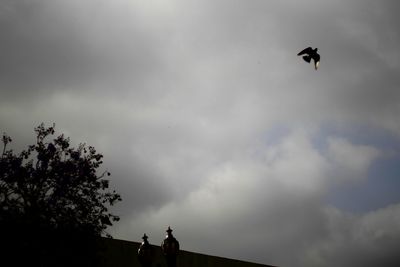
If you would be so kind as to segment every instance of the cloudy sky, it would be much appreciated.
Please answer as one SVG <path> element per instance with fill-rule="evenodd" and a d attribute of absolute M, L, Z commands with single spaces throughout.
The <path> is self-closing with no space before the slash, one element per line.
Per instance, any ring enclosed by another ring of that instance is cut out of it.
<path fill-rule="evenodd" d="M 43 121 L 49 126 L 54 122 L 59 133 L 65 133 L 75 143 L 86 142 L 105 155 L 104 168 L 110 171 L 112 184 L 124 200 L 112 210 L 121 216 L 121 221 L 109 230 L 115 238 L 138 241 L 145 231 L 151 243 L 160 245 L 169 224 L 184 250 L 282 266 L 399 266 L 400 224 L 400 22 L 398 1 L 355 1 L 190 0 L 0 0 L 0 130 L 12 136 L 15 150 L 34 142 L 33 128 Z M 295 54 L 307 46 L 318 47 L 321 55 L 321 68 L 317 71 Z"/>

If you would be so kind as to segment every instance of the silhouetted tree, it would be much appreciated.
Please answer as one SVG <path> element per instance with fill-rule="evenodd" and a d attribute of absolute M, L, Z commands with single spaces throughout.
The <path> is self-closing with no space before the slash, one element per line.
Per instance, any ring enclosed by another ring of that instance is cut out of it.
<path fill-rule="evenodd" d="M 16 155 L 8 146 L 12 140 L 5 133 L 2 138 L 3 148 L 0 160 L 0 253 L 4 253 L 0 260 L 0 267 L 5 259 L 15 261 L 15 266 L 23 262 L 39 266 L 62 266 L 73 265 L 90 266 L 89 256 L 93 256 L 95 239 L 104 234 L 108 235 L 104 230 L 114 222 L 120 218 L 108 212 L 108 207 L 121 200 L 121 196 L 114 191 L 108 191 L 109 181 L 103 178 L 110 175 L 107 171 L 102 173 L 96 171 L 102 163 L 102 155 L 96 152 L 95 148 L 81 143 L 77 148 L 70 147 L 70 140 L 61 135 L 49 141 L 50 137 L 54 135 L 54 126 L 46 128 L 43 123 L 35 128 L 36 136 L 36 143 Z"/>

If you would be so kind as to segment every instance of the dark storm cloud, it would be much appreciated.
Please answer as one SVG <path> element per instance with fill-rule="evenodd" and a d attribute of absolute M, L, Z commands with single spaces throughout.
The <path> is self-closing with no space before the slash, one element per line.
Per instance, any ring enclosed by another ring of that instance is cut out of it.
<path fill-rule="evenodd" d="M 95 87 L 95 93 L 107 89 L 111 91 L 119 90 L 128 77 L 139 85 L 143 78 L 148 75 L 161 64 L 157 58 L 157 53 L 154 48 L 155 40 L 146 33 L 146 29 L 140 29 L 140 24 L 132 21 L 134 14 L 126 12 L 120 9 L 107 9 L 108 3 L 104 2 L 56 1 L 2 1 L 1 5 L 0 22 L 1 31 L 0 42 L 0 78 L 3 100 L 9 95 L 20 98 L 25 97 L 31 98 L 40 94 L 50 93 L 56 90 L 87 90 L 91 86 Z M 100 80 L 105 84 L 95 84 L 95 80 Z"/>
<path fill-rule="evenodd" d="M 395 245 L 388 236 L 399 236 L 397 206 L 383 207 L 378 211 L 359 215 L 347 214 L 326 205 L 325 198 L 332 186 L 365 183 L 370 165 L 387 152 L 376 143 L 359 143 L 356 139 L 334 133 L 315 137 L 322 125 L 354 129 L 355 123 L 368 131 L 372 128 L 392 136 L 395 143 L 400 133 L 399 115 L 399 20 L 396 1 L 365 2 L 329 1 L 307 1 L 301 4 L 295 1 L 127 1 L 46 1 L 3 1 L 0 5 L 0 129 L 12 135 L 17 146 L 31 143 L 32 128 L 40 122 L 53 123 L 75 143 L 85 142 L 96 147 L 105 157 L 104 167 L 112 173 L 111 183 L 122 194 L 123 203 L 114 209 L 123 220 L 110 230 L 119 238 L 137 240 L 146 231 L 157 244 L 157 236 L 163 237 L 164 226 L 171 224 L 185 249 L 285 266 L 327 266 L 360 264 L 364 259 L 392 258 Z M 295 54 L 308 45 L 321 49 L 321 68 L 316 71 Z M 278 127 L 286 130 L 268 139 Z M 377 240 L 384 248 L 370 247 Z M 324 147 L 312 142 L 319 137 Z"/>

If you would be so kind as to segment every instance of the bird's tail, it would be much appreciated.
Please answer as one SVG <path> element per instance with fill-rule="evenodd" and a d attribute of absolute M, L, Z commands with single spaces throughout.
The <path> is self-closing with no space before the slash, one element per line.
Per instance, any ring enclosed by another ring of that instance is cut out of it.
<path fill-rule="evenodd" d="M 305 56 L 303 56 L 304 61 L 308 62 L 309 64 L 311 60 L 311 56 L 307 55 Z"/>

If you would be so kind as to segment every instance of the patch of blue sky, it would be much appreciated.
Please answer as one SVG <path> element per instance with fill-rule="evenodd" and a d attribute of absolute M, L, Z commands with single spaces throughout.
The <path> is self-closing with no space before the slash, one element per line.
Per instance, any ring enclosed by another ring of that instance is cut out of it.
<path fill-rule="evenodd" d="M 268 130 L 264 136 L 264 145 L 267 147 L 275 145 L 279 143 L 287 136 L 291 133 L 292 129 L 292 128 L 287 125 L 283 124 L 275 124 L 274 126 L 269 129 Z"/>
<path fill-rule="evenodd" d="M 326 197 L 326 201 L 330 204 L 340 209 L 351 212 L 361 213 L 371 211 L 394 204 L 400 203 L 400 154 L 391 156 L 390 158 L 382 158 L 375 161 L 369 169 L 367 177 L 363 182 L 343 185 L 333 188 Z"/>
<path fill-rule="evenodd" d="M 391 132 L 382 129 L 371 127 L 367 125 L 355 124 L 345 124 L 325 123 L 320 125 L 317 132 L 313 136 L 312 141 L 314 146 L 323 152 L 327 147 L 327 142 L 329 137 L 343 138 L 345 139 L 354 145 L 364 145 L 371 146 L 387 151 L 396 151 L 400 153 L 400 137 Z"/>
<path fill-rule="evenodd" d="M 385 207 L 392 204 L 400 203 L 400 138 L 393 133 L 383 130 L 369 127 L 365 125 L 323 125 L 313 137 L 313 145 L 324 154 L 326 150 L 329 137 L 343 138 L 355 145 L 365 145 L 374 147 L 383 152 L 383 156 L 374 161 L 369 168 L 366 179 L 358 183 L 352 183 L 346 184 L 332 188 L 326 198 L 327 203 L 336 207 L 349 212 L 363 213 Z"/>
<path fill-rule="evenodd" d="M 400 203 L 400 138 L 393 133 L 366 125 L 345 124 L 331 124 L 326 123 L 319 126 L 316 131 L 312 132 L 311 140 L 313 147 L 319 151 L 322 155 L 326 155 L 328 147 L 328 142 L 329 138 L 342 138 L 354 145 L 362 145 L 374 147 L 383 152 L 383 156 L 372 162 L 368 170 L 367 175 L 364 180 L 357 182 L 343 184 L 331 187 L 325 199 L 327 203 L 345 211 L 352 212 L 361 213 L 383 208 L 389 205 Z M 284 124 L 278 124 L 268 130 L 264 137 L 264 144 L 268 147 L 279 143 L 290 134 L 293 129 L 289 126 Z"/>

